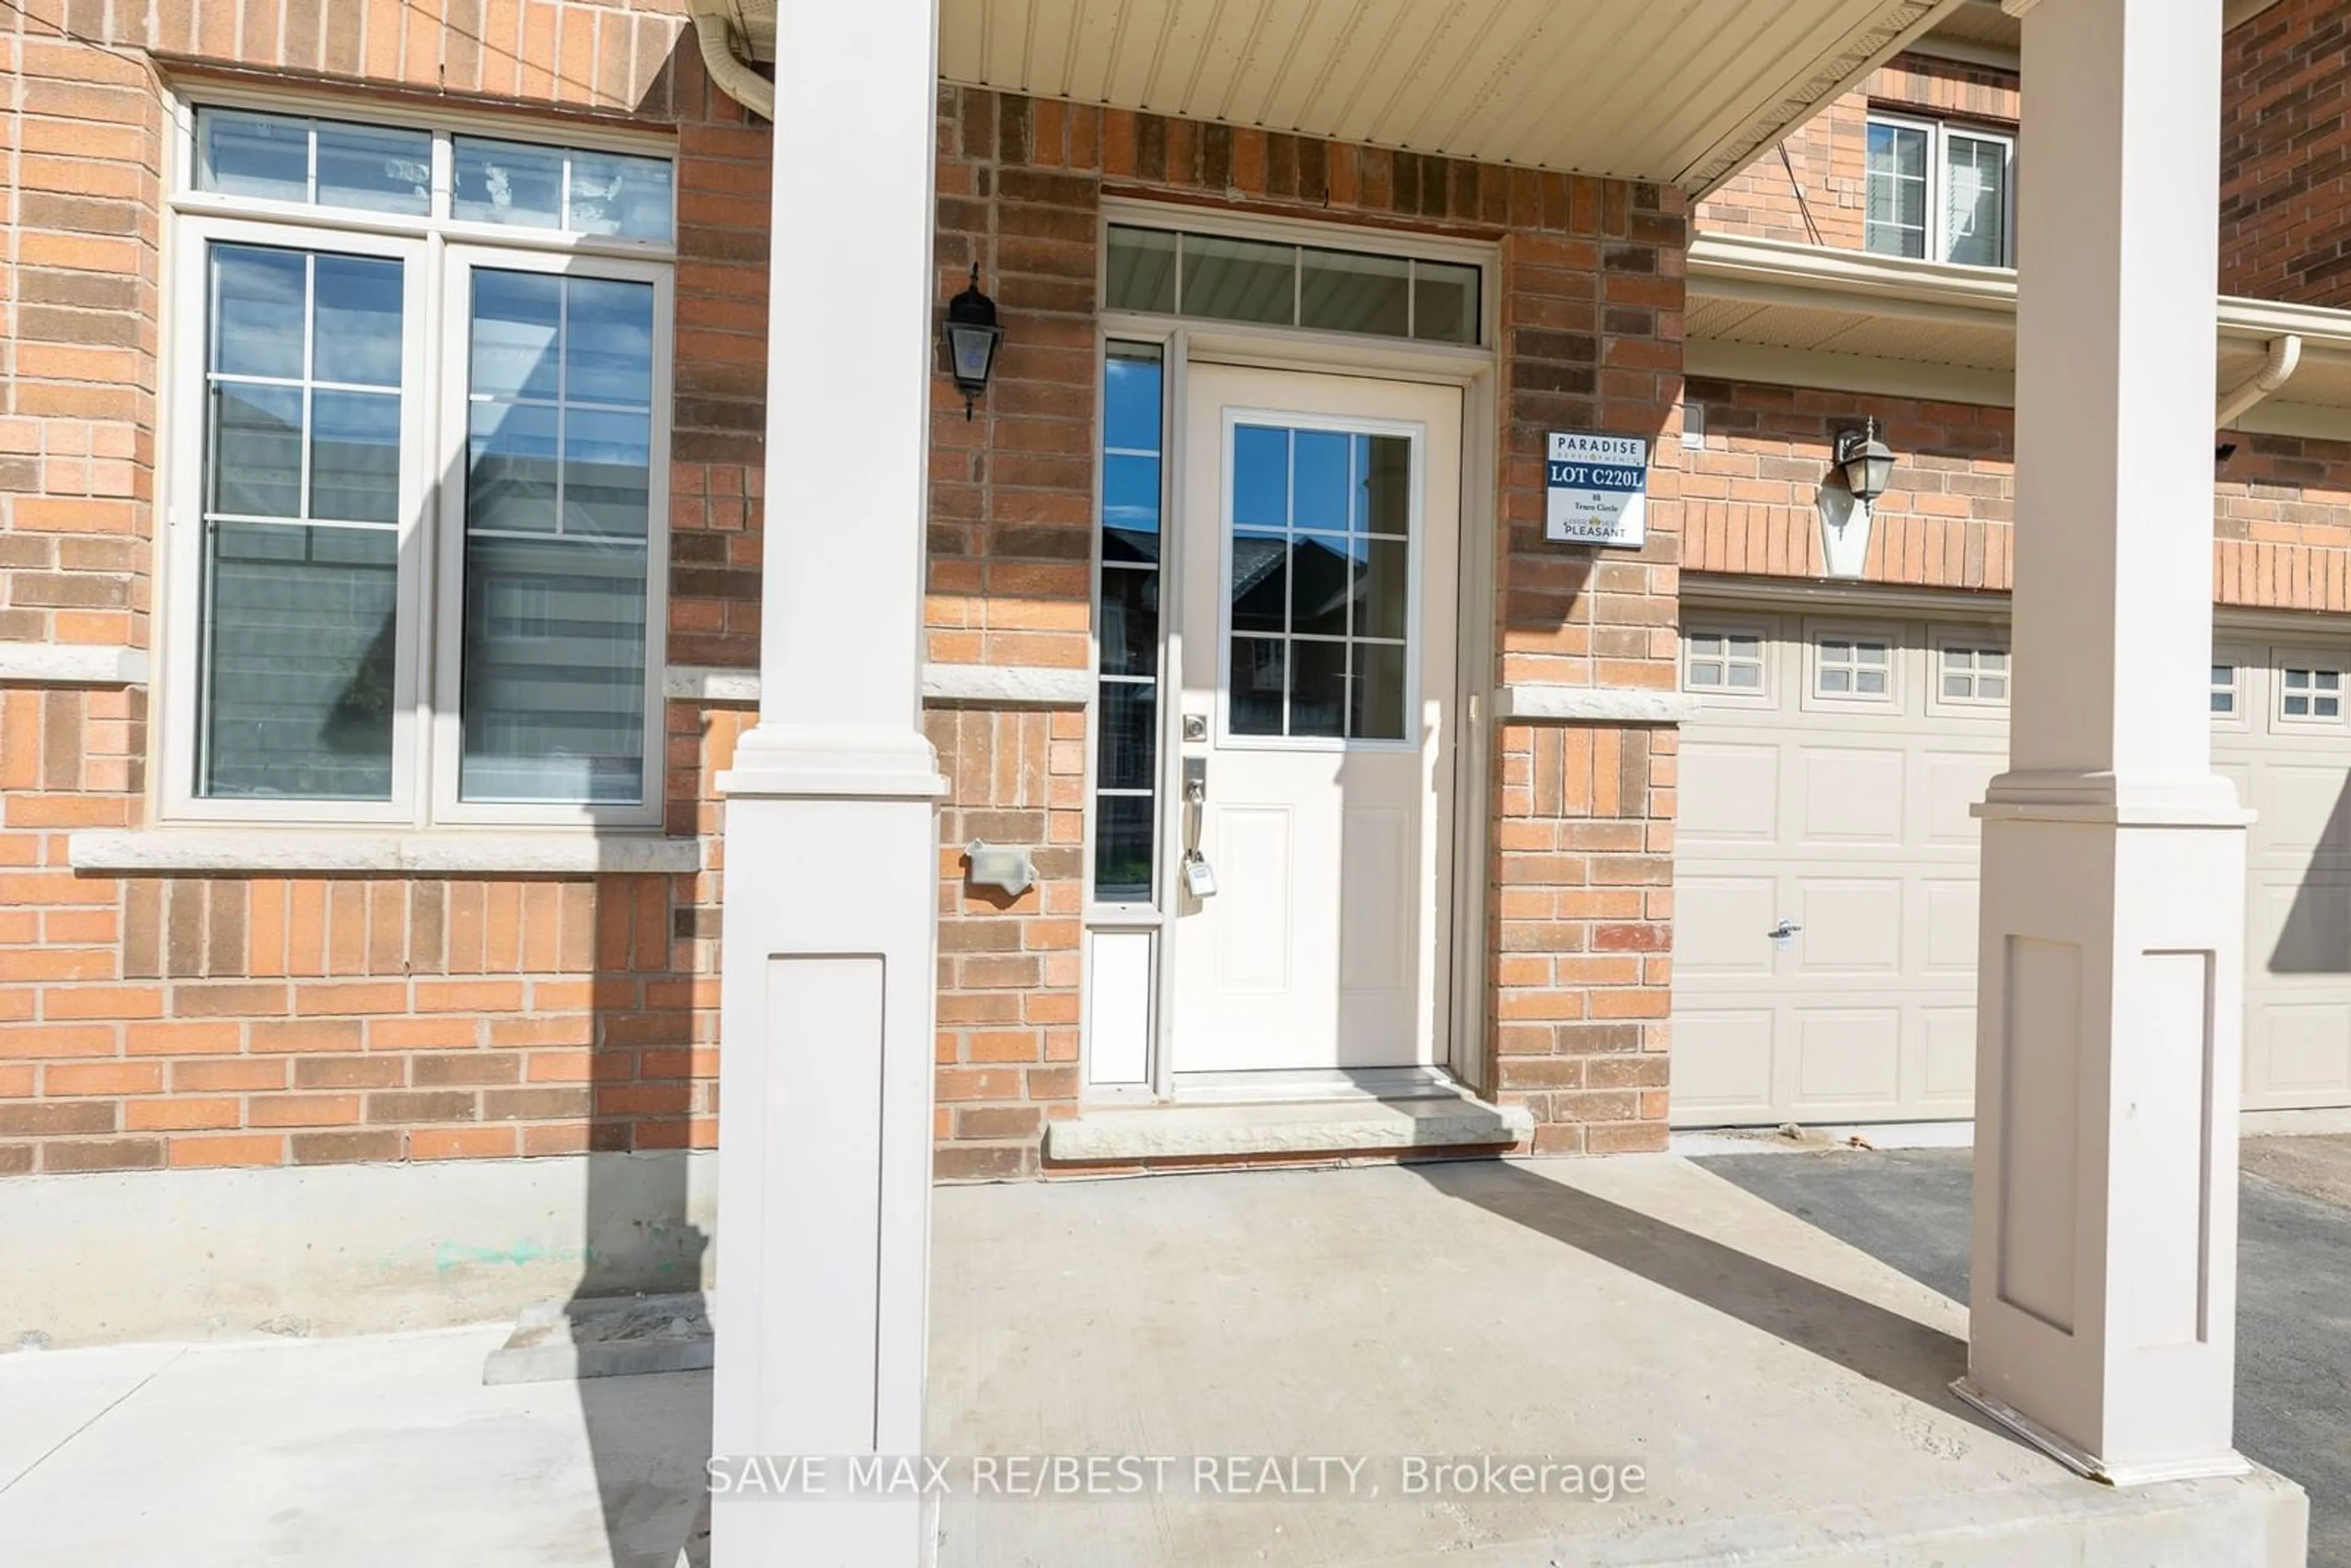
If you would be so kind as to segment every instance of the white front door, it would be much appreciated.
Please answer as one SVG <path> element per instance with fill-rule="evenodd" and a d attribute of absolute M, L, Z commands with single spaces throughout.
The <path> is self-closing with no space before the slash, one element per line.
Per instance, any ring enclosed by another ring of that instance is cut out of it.
<path fill-rule="evenodd" d="M 1171 849 L 1176 904 L 1174 1066 L 1177 1072 L 1405 1067 L 1441 1060 L 1450 863 L 1447 808 L 1451 794 L 1462 397 L 1457 388 L 1194 363 L 1186 401 L 1179 635 L 1183 831 Z M 1214 893 L 1195 896 L 1183 858 L 1196 853 L 1214 880 Z"/>

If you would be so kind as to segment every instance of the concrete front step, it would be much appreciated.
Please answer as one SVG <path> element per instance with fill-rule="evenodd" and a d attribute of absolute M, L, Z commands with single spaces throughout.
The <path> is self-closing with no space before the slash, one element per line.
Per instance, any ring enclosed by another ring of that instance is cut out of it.
<path fill-rule="evenodd" d="M 1494 1105 L 1462 1093 L 1450 1092 L 1371 1099 L 1362 1097 L 1092 1109 L 1078 1117 L 1049 1123 L 1044 1145 L 1045 1159 L 1055 1164 L 1130 1164 L 1226 1157 L 1506 1148 L 1531 1136 L 1533 1121 L 1524 1107 Z"/>

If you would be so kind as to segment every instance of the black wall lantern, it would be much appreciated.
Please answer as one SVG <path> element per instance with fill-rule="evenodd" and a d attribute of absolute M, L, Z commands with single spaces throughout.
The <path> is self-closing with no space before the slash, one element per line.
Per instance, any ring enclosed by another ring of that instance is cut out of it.
<path fill-rule="evenodd" d="M 1834 450 L 1834 460 L 1853 497 L 1865 505 L 1872 504 L 1888 487 L 1895 459 L 1891 450 L 1879 439 L 1876 419 L 1870 415 L 1862 430 L 1844 430 L 1837 435 Z"/>
<path fill-rule="evenodd" d="M 994 358 L 1002 338 L 994 301 L 978 288 L 977 263 L 973 264 L 968 287 L 952 298 L 947 307 L 944 332 L 953 380 L 966 399 L 967 422 L 972 416 L 975 401 L 985 392 L 992 373 Z"/>

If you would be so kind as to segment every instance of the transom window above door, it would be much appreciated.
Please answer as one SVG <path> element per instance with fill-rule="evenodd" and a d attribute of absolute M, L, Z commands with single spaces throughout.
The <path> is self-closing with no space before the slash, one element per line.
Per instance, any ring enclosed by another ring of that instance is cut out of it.
<path fill-rule="evenodd" d="M 1475 346 L 1482 341 L 1481 269 L 1476 265 L 1127 225 L 1113 225 L 1108 231 L 1104 308 L 1280 327 L 1290 327 Z"/>
<path fill-rule="evenodd" d="M 171 256 L 179 335 L 162 406 L 172 428 L 162 764 L 167 817 L 427 824 L 448 822 L 652 824 L 660 819 L 659 636 L 664 601 L 672 175 L 666 157 L 207 106 L 193 116 Z"/>
<path fill-rule="evenodd" d="M 1233 736 L 1352 741 L 1406 741 L 1412 671 L 1415 442 L 1411 435 L 1239 422 L 1228 423 L 1225 619 L 1228 647 L 1228 733 Z"/>

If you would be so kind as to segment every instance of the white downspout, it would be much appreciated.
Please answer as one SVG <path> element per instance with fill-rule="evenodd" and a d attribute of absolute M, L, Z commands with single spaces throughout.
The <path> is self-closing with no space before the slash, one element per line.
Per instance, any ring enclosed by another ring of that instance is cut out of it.
<path fill-rule="evenodd" d="M 2224 395 L 2219 402 L 2215 425 L 2226 429 L 2260 402 L 2281 388 L 2295 373 L 2301 356 L 2304 340 L 2297 334 L 2288 333 L 2269 341 L 2267 358 L 2261 371 Z"/>
<path fill-rule="evenodd" d="M 756 70 L 734 51 L 735 32 L 733 0 L 690 0 L 689 14 L 695 29 L 705 71 L 721 90 L 747 109 L 773 123 L 775 110 L 774 83 Z"/>

